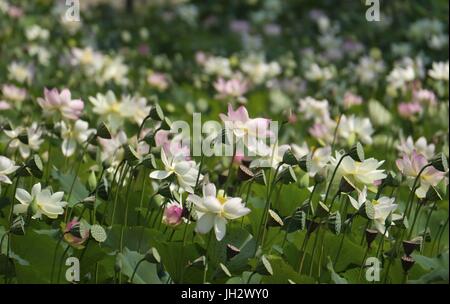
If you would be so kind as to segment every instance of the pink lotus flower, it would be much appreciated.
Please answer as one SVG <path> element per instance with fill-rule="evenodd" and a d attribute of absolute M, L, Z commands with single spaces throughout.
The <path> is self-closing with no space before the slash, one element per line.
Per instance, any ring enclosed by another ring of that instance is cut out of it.
<path fill-rule="evenodd" d="M 266 35 L 271 36 L 279 36 L 281 33 L 281 27 L 277 24 L 276 24 L 271 23 L 264 26 L 264 31 Z"/>
<path fill-rule="evenodd" d="M 148 45 L 144 43 L 143 43 L 138 46 L 138 53 L 143 56 L 145 56 L 149 54 L 150 53 L 150 49 Z"/>
<path fill-rule="evenodd" d="M 403 154 L 402 158 L 396 160 L 396 164 L 399 170 L 408 178 L 410 183 L 412 188 L 411 182 L 417 177 L 419 173 L 422 169 L 428 162 L 424 155 L 420 154 L 415 151 L 413 151 L 411 155 Z M 415 191 L 416 195 L 420 198 L 424 198 L 430 186 L 435 186 L 445 177 L 444 173 L 437 170 L 435 168 L 430 166 L 425 169 L 421 174 L 420 179 L 420 187 Z"/>
<path fill-rule="evenodd" d="M 249 118 L 247 110 L 244 106 L 241 106 L 234 112 L 232 105 L 228 103 L 228 111 L 227 115 L 223 114 L 219 114 L 220 118 L 224 122 L 226 130 L 231 131 L 230 135 L 234 135 L 236 138 L 235 143 L 243 143 L 250 151 L 258 153 L 266 153 L 267 149 L 267 145 L 264 143 L 265 139 L 274 136 L 270 129 L 270 120 L 263 118 Z M 237 152 L 242 152 L 241 147 L 237 147 Z"/>
<path fill-rule="evenodd" d="M 236 136 L 240 138 L 248 135 L 252 135 L 263 138 L 273 135 L 269 129 L 270 123 L 270 119 L 260 118 L 249 118 L 248 111 L 244 106 L 240 106 L 236 111 L 234 111 L 231 104 L 228 104 L 228 110 L 227 115 L 219 114 L 220 117 L 224 123 L 233 123 L 233 132 Z"/>
<path fill-rule="evenodd" d="M 157 147 L 161 147 L 167 155 L 178 156 L 183 155 L 185 160 L 190 160 L 190 150 L 189 146 L 183 145 L 181 140 L 176 139 L 171 139 L 168 137 L 172 134 L 166 130 L 159 130 L 155 136 L 155 143 Z"/>
<path fill-rule="evenodd" d="M 26 90 L 21 88 L 14 85 L 12 85 L 4 84 L 2 87 L 2 91 L 3 95 L 7 100 L 17 102 L 21 102 L 26 98 L 27 92 Z"/>
<path fill-rule="evenodd" d="M 148 76 L 147 81 L 150 86 L 160 91 L 163 91 L 167 89 L 169 85 L 166 75 L 165 75 L 161 73 L 153 72 Z"/>
<path fill-rule="evenodd" d="M 335 122 L 330 119 L 325 119 L 324 122 L 318 122 L 316 123 L 311 127 L 308 130 L 311 136 L 312 136 L 317 140 L 324 143 L 330 143 L 333 141 L 333 137 L 335 126 Z"/>
<path fill-rule="evenodd" d="M 421 104 L 428 105 L 433 106 L 431 105 L 436 105 L 436 95 L 432 91 L 424 89 L 420 89 L 413 92 L 413 100 Z"/>
<path fill-rule="evenodd" d="M 47 115 L 51 114 L 55 112 L 59 112 L 64 118 L 71 120 L 76 120 L 80 117 L 82 112 L 84 108 L 84 102 L 80 99 L 71 99 L 71 93 L 68 89 L 64 89 L 59 93 L 57 89 L 47 90 L 45 87 L 44 92 L 44 98 L 38 98 L 38 102 L 43 110 L 47 111 Z"/>
<path fill-rule="evenodd" d="M 248 21 L 242 20 L 232 20 L 230 24 L 230 30 L 236 33 L 238 33 L 240 34 L 249 32 L 250 28 L 250 25 Z"/>
<path fill-rule="evenodd" d="M 0 111 L 3 110 L 7 110 L 11 108 L 11 105 L 5 101 L 0 101 Z"/>
<path fill-rule="evenodd" d="M 357 95 L 350 92 L 346 92 L 344 96 L 344 104 L 345 108 L 349 108 L 353 106 L 360 105 L 361 105 L 363 101 L 361 97 Z"/>
<path fill-rule="evenodd" d="M 195 57 L 195 61 L 200 65 L 204 65 L 206 62 L 208 57 L 204 52 L 200 51 L 198 51 L 197 53 L 196 51 Z"/>
<path fill-rule="evenodd" d="M 398 111 L 400 115 L 401 116 L 405 118 L 411 118 L 417 114 L 418 114 L 422 113 L 423 109 L 422 105 L 417 102 L 403 102 L 398 105 Z"/>
<path fill-rule="evenodd" d="M 83 243 L 88 239 L 89 235 L 89 231 L 86 226 L 86 229 L 82 229 L 82 225 L 83 225 L 76 217 L 69 222 L 67 224 L 64 229 L 64 238 L 67 243 L 76 248 L 81 249 L 83 248 Z"/>
<path fill-rule="evenodd" d="M 23 16 L 23 12 L 22 8 L 21 8 L 17 6 L 11 5 L 8 9 L 7 13 L 11 18 L 15 18 L 17 19 Z"/>
<path fill-rule="evenodd" d="M 183 208 L 181 205 L 175 202 L 172 202 L 168 204 L 165 208 L 162 220 L 165 225 L 174 227 L 178 225 L 182 222 Z"/>
<path fill-rule="evenodd" d="M 225 98 L 230 97 L 239 98 L 241 97 L 247 92 L 248 88 L 248 82 L 244 80 L 241 80 L 236 78 L 228 80 L 224 80 L 223 78 L 219 78 L 214 84 L 214 88 L 216 89 L 219 94 L 219 98 Z"/>

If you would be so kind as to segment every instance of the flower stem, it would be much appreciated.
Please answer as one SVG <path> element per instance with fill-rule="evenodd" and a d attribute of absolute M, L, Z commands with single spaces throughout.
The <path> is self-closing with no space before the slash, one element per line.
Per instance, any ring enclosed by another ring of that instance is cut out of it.
<path fill-rule="evenodd" d="M 433 212 L 436 207 L 437 203 L 437 201 L 435 201 L 431 207 L 431 210 L 430 210 L 428 215 L 426 221 L 423 234 L 422 236 L 424 240 L 425 239 L 428 226 Z M 425 241 L 422 247 L 421 245 L 421 253 L 423 253 L 425 246 L 426 242 Z"/>
<path fill-rule="evenodd" d="M 133 280 L 137 271 L 138 268 L 143 261 L 145 261 L 145 258 L 144 258 L 140 260 L 139 260 L 136 265 L 133 271 L 132 275 L 130 279 L 130 282 L 133 283 Z"/>
<path fill-rule="evenodd" d="M 328 198 L 330 189 L 332 185 L 335 175 L 337 171 L 337 170 L 345 157 L 348 156 L 348 153 L 347 153 L 342 156 L 341 157 L 338 162 L 336 166 L 333 171 L 330 181 L 327 188 L 326 193 L 324 200 L 325 204 Z"/>

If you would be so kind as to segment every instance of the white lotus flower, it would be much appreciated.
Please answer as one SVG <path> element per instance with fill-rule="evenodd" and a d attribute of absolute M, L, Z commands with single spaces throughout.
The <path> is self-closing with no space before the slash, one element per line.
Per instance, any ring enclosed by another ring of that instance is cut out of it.
<path fill-rule="evenodd" d="M 106 94 L 102 94 L 98 93 L 95 97 L 89 97 L 89 101 L 94 105 L 93 112 L 99 115 L 104 118 L 106 118 L 112 131 L 116 130 L 122 125 L 125 118 L 129 116 L 127 112 L 131 110 L 124 107 L 124 106 L 112 91 L 108 91 Z"/>
<path fill-rule="evenodd" d="M 123 58 L 118 56 L 116 57 L 105 56 L 103 61 L 102 72 L 96 78 L 97 83 L 101 85 L 107 82 L 112 81 L 118 85 L 126 85 L 130 82 L 127 76 L 129 69 L 127 65 L 123 62 Z"/>
<path fill-rule="evenodd" d="M 56 192 L 52 194 L 50 190 L 48 189 L 41 190 L 41 184 L 37 183 L 32 187 L 31 194 L 25 190 L 20 188 L 16 189 L 15 198 L 21 203 L 15 205 L 13 210 L 15 214 L 19 214 L 26 213 L 31 206 L 32 209 L 33 219 L 41 219 L 43 214 L 48 217 L 52 219 L 56 219 L 60 215 L 64 213 L 64 208 L 68 203 L 62 200 L 65 192 Z"/>
<path fill-rule="evenodd" d="M 308 120 L 313 119 L 316 123 L 321 122 L 329 117 L 329 105 L 327 100 L 317 100 L 313 98 L 308 96 L 308 97 L 299 100 L 299 106 L 298 110 L 303 114 L 304 119 Z"/>
<path fill-rule="evenodd" d="M 449 81 L 449 63 L 448 61 L 446 62 L 433 62 L 432 67 L 433 68 L 428 71 L 429 76 L 434 79 L 439 80 Z"/>
<path fill-rule="evenodd" d="M 184 155 L 180 154 L 174 156 L 170 155 L 166 155 L 164 149 L 161 149 L 161 159 L 165 167 L 165 170 L 157 170 L 150 173 L 150 178 L 162 180 L 167 178 L 172 175 L 176 176 L 179 186 L 189 193 L 193 193 L 199 171 L 198 166 L 194 161 L 190 160 L 186 160 Z M 201 180 L 203 176 L 200 174 L 199 180 Z"/>
<path fill-rule="evenodd" d="M 382 234 L 388 235 L 385 225 L 386 219 L 391 215 L 393 221 L 394 221 L 402 217 L 400 215 L 392 213 L 397 209 L 398 205 L 394 204 L 395 198 L 381 197 L 376 200 L 367 200 L 367 187 L 364 187 L 363 190 L 358 192 L 358 198 L 356 201 L 352 196 L 348 195 L 351 205 L 357 210 L 358 210 L 366 203 L 372 204 L 375 211 L 374 216 L 373 223 L 376 229 Z M 391 223 L 394 225 L 394 222 Z"/>
<path fill-rule="evenodd" d="M 271 167 L 275 169 L 276 169 L 281 162 L 282 162 L 285 152 L 292 148 L 288 145 L 281 145 L 275 144 L 270 147 L 268 147 L 261 153 L 263 153 L 263 157 L 253 160 L 250 165 L 250 168 L 254 168 Z M 283 166 L 279 168 L 282 170 Z"/>
<path fill-rule="evenodd" d="M 9 78 L 17 81 L 20 83 L 26 83 L 30 84 L 32 80 L 33 76 L 32 68 L 31 67 L 21 63 L 16 62 L 12 62 L 8 67 L 8 73 Z"/>
<path fill-rule="evenodd" d="M 81 145 L 85 144 L 90 135 L 94 133 L 96 129 L 89 129 L 89 125 L 88 122 L 81 120 L 77 120 L 73 126 L 66 124 L 63 120 L 61 123 L 61 137 L 63 138 L 63 142 L 61 148 L 64 156 L 69 157 L 74 154 L 78 143 Z"/>
<path fill-rule="evenodd" d="M 402 88 L 406 85 L 405 84 L 414 80 L 416 76 L 416 74 L 414 70 L 414 66 L 409 65 L 405 67 L 398 66 L 394 67 L 394 68 L 387 77 L 387 81 L 389 82 L 389 86 L 393 88 L 394 89 Z"/>
<path fill-rule="evenodd" d="M 13 183 L 12 182 L 8 176 L 9 175 L 15 172 L 19 167 L 20 166 L 16 166 L 14 161 L 9 159 L 9 158 L 0 155 L 0 192 L 1 190 L 1 183 L 9 184 Z"/>
<path fill-rule="evenodd" d="M 406 139 L 402 138 L 400 143 L 397 147 L 397 150 L 403 154 L 410 156 L 414 153 L 412 152 L 415 151 L 420 154 L 424 155 L 427 159 L 429 159 L 433 157 L 435 153 L 435 145 L 433 144 L 429 144 L 428 146 L 426 138 L 422 136 L 415 142 L 411 136 L 407 136 L 409 137 L 405 140 Z"/>
<path fill-rule="evenodd" d="M 313 153 L 311 159 L 310 167 L 309 168 L 308 173 L 311 177 L 315 176 L 317 172 L 321 171 L 329 162 L 331 158 L 331 146 L 327 146 L 322 148 L 317 148 Z"/>
<path fill-rule="evenodd" d="M 136 96 L 123 96 L 119 100 L 112 91 L 109 91 L 105 94 L 98 93 L 95 97 L 89 97 L 90 102 L 94 105 L 93 112 L 99 115 L 107 120 L 111 129 L 113 132 L 119 129 L 123 124 L 125 120 L 129 120 L 135 122 L 136 124 L 140 124 L 149 112 L 150 108 L 147 104 L 147 100 L 144 98 Z"/>
<path fill-rule="evenodd" d="M 11 130 L 4 130 L 5 134 L 11 139 L 9 147 L 13 149 L 18 149 L 20 154 L 23 159 L 29 158 L 31 151 L 38 151 L 40 147 L 44 140 L 41 138 L 42 134 L 42 130 L 35 121 L 31 126 L 27 128 L 19 127 L 15 129 Z M 23 133 L 27 133 L 28 144 L 21 142 L 18 137 Z"/>
<path fill-rule="evenodd" d="M 123 147 L 128 141 L 126 133 L 122 130 L 121 130 L 115 134 L 112 134 L 111 139 L 98 138 L 101 148 L 101 161 L 107 161 L 110 163 L 117 162 L 117 165 L 123 157 Z"/>
<path fill-rule="evenodd" d="M 347 156 L 342 161 L 336 172 L 336 180 L 340 180 L 341 177 L 345 179 L 354 188 L 361 191 L 366 185 L 369 191 L 375 192 L 376 190 L 375 182 L 384 179 L 387 175 L 385 174 L 383 169 L 378 169 L 385 161 L 379 161 L 373 158 L 370 158 L 360 162 L 353 160 L 351 157 Z M 342 154 L 336 151 L 336 158 L 331 157 L 330 170 L 333 171 L 342 155 Z"/>
<path fill-rule="evenodd" d="M 359 210 L 367 201 L 367 188 L 365 185 L 361 192 L 360 190 L 358 193 L 358 199 L 356 200 L 350 195 L 348 195 L 351 205 L 357 210 Z"/>
<path fill-rule="evenodd" d="M 226 225 L 229 220 L 237 219 L 248 214 L 251 210 L 245 207 L 241 198 L 230 198 L 225 196 L 223 189 L 217 192 L 214 184 L 210 183 L 203 186 L 203 197 L 200 197 L 194 194 L 189 195 L 187 199 L 194 204 L 195 210 L 197 213 L 198 218 L 196 228 L 197 233 L 206 234 L 214 227 L 215 236 L 218 241 L 222 240 L 226 233 Z"/>
<path fill-rule="evenodd" d="M 387 218 L 391 215 L 392 219 L 392 225 L 394 225 L 394 221 L 401 218 L 403 216 L 396 214 L 392 213 L 397 209 L 398 205 L 394 204 L 395 198 L 381 197 L 377 200 L 373 200 L 370 202 L 374 205 L 375 213 L 373 223 L 375 227 L 381 234 L 385 234 L 386 238 L 388 235 L 388 231 L 386 231 L 385 223 Z"/>
<path fill-rule="evenodd" d="M 356 117 L 352 115 L 348 117 L 344 115 L 342 115 L 340 123 L 338 130 L 339 135 L 344 139 L 347 139 L 349 145 L 353 145 L 356 139 L 358 139 L 362 142 L 366 144 L 372 144 L 372 139 L 371 135 L 373 134 L 374 130 L 371 123 L 369 118 L 362 118 Z"/>
<path fill-rule="evenodd" d="M 316 63 L 314 63 L 310 65 L 308 70 L 306 71 L 305 76 L 308 80 L 313 81 L 326 81 L 332 79 L 334 76 L 334 71 L 333 67 L 321 67 Z"/>

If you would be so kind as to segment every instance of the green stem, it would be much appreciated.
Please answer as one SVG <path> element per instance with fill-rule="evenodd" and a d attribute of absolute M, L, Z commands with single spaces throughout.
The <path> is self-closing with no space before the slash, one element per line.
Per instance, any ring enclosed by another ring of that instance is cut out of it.
<path fill-rule="evenodd" d="M 358 281 L 360 281 L 361 276 L 363 268 L 364 268 L 365 262 L 366 259 L 370 248 L 368 245 L 365 251 L 365 253 L 362 260 L 360 268 L 358 277 Z"/>
<path fill-rule="evenodd" d="M 418 216 L 420 212 L 422 205 L 421 203 L 418 203 L 418 208 L 417 206 L 416 211 L 414 217 L 413 222 L 411 226 L 410 231 L 409 231 L 407 239 L 409 240 L 411 237 L 417 220 L 419 216 Z"/>
<path fill-rule="evenodd" d="M 55 247 L 54 252 L 51 271 L 50 283 L 53 283 L 54 268 L 55 268 L 57 252 L 60 244 L 63 238 L 63 234 L 59 239 Z"/>
<path fill-rule="evenodd" d="M 133 280 L 138 268 L 143 261 L 145 261 L 145 258 L 144 258 L 140 260 L 139 260 L 136 265 L 134 269 L 131 277 L 130 282 L 133 283 Z"/>
<path fill-rule="evenodd" d="M 436 207 L 437 203 L 437 201 L 435 201 L 431 207 L 431 210 L 430 210 L 426 220 L 425 226 L 424 228 L 423 239 L 425 239 L 427 230 L 429 225 L 430 220 L 433 212 Z M 423 253 L 425 246 L 426 242 L 425 241 L 422 247 L 421 245 L 421 253 Z"/>
<path fill-rule="evenodd" d="M 118 198 L 119 194 L 119 190 L 122 186 L 126 176 L 128 172 L 128 168 L 129 168 L 128 164 L 125 164 L 125 166 L 121 174 L 118 185 L 116 190 L 115 195 L 113 206 L 113 209 L 111 219 L 111 226 L 113 226 L 114 225 L 116 208 L 117 206 Z"/>
<path fill-rule="evenodd" d="M 333 171 L 330 181 L 327 188 L 326 193 L 324 200 L 324 203 L 326 203 L 328 198 L 330 189 L 332 185 L 335 175 L 337 171 L 337 170 L 342 162 L 344 158 L 348 156 L 348 153 L 347 153 L 342 156 L 341 157 L 338 162 L 336 166 Z"/>
<path fill-rule="evenodd" d="M 67 246 L 62 255 L 60 259 L 59 269 L 58 272 L 57 280 L 57 284 L 59 284 L 60 280 L 61 273 L 62 269 L 62 266 L 64 258 L 70 247 L 70 245 L 67 245 Z"/>
<path fill-rule="evenodd" d="M 256 273 L 257 272 L 252 272 L 249 276 L 247 281 L 247 285 L 248 283 L 249 285 L 252 278 Z"/>
<path fill-rule="evenodd" d="M 317 229 L 315 237 L 311 254 L 311 258 L 309 272 L 309 276 L 313 275 L 312 274 L 314 258 L 315 251 L 317 244 L 317 242 L 319 238 L 320 224 L 319 225 Z"/>

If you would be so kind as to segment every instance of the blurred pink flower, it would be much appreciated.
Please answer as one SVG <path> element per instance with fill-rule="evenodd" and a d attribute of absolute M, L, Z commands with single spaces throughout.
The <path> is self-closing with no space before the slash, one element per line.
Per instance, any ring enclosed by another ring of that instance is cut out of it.
<path fill-rule="evenodd" d="M 244 106 L 240 106 L 235 112 L 231 104 L 228 104 L 228 110 L 227 115 L 223 114 L 218 114 L 224 123 L 227 130 L 233 133 L 229 135 L 234 135 L 236 138 L 235 142 L 243 143 L 251 152 L 260 152 L 267 149 L 264 140 L 269 137 L 274 136 L 270 129 L 270 120 L 263 118 L 249 118 L 247 110 Z M 238 149 L 242 147 L 237 147 Z"/>
<path fill-rule="evenodd" d="M 416 178 L 421 170 L 428 164 L 428 162 L 424 155 L 420 154 L 415 151 L 413 151 L 411 155 L 403 154 L 402 158 L 396 160 L 396 164 L 401 173 L 411 180 Z M 416 195 L 420 198 L 424 198 L 430 186 L 435 186 L 444 178 L 445 174 L 437 170 L 433 167 L 429 166 L 421 173 L 420 180 L 420 187 L 415 191 Z"/>
<path fill-rule="evenodd" d="M 198 53 L 197 51 L 195 55 L 195 59 L 197 63 L 197 64 L 201 65 L 205 64 L 206 61 L 208 56 L 203 52 L 202 51 L 198 51 Z"/>
<path fill-rule="evenodd" d="M 49 90 L 45 88 L 44 91 L 44 98 L 38 98 L 38 102 L 44 111 L 48 112 L 43 114 L 51 114 L 55 112 L 59 112 L 64 118 L 71 120 L 76 120 L 80 117 L 82 112 L 84 108 L 84 102 L 80 99 L 71 99 L 71 93 L 68 89 L 64 89 L 60 92 L 56 89 Z"/>
<path fill-rule="evenodd" d="M 277 24 L 276 24 L 271 23 L 264 26 L 264 31 L 266 35 L 271 36 L 279 36 L 281 33 L 281 27 Z"/>
<path fill-rule="evenodd" d="M 159 90 L 159 91 L 163 91 L 167 89 L 169 85 L 168 79 L 167 79 L 166 75 L 157 72 L 153 72 L 147 77 L 147 81 L 149 85 Z"/>
<path fill-rule="evenodd" d="M 403 102 L 398 105 L 398 109 L 399 115 L 405 118 L 410 118 L 418 114 L 422 113 L 423 109 L 422 105 L 417 102 Z"/>
<path fill-rule="evenodd" d="M 6 110 L 11 109 L 11 105 L 5 101 L 0 101 L 0 111 L 2 110 Z"/>
<path fill-rule="evenodd" d="M 171 134 L 171 132 L 166 130 L 159 130 L 155 136 L 155 143 L 157 147 L 161 147 L 167 155 L 178 156 L 183 155 L 185 160 L 190 160 L 190 149 L 188 145 L 183 145 L 181 140 L 177 138 L 171 139 L 169 137 Z"/>
<path fill-rule="evenodd" d="M 183 208 L 181 205 L 175 202 L 172 202 L 167 204 L 164 210 L 164 212 L 162 220 L 164 224 L 170 226 L 174 227 L 178 225 L 182 222 Z"/>
<path fill-rule="evenodd" d="M 250 25 L 248 21 L 242 20 L 234 20 L 230 22 L 230 30 L 237 33 L 241 33 L 240 34 L 249 32 L 250 29 Z"/>
<path fill-rule="evenodd" d="M 82 244 L 88 239 L 89 235 L 89 230 L 87 229 L 81 229 L 81 225 L 80 221 L 76 218 L 73 219 L 67 223 L 64 229 L 64 238 L 66 242 L 76 248 L 83 248 Z"/>
<path fill-rule="evenodd" d="M 345 108 L 349 108 L 353 106 L 360 105 L 361 105 L 363 101 L 361 97 L 358 95 L 354 94 L 351 92 L 346 92 L 344 95 L 344 106 Z"/>
<path fill-rule="evenodd" d="M 143 43 L 138 46 L 138 52 L 139 54 L 144 56 L 149 54 L 150 50 L 149 46 L 147 44 Z"/>
<path fill-rule="evenodd" d="M 428 90 L 424 89 L 419 89 L 421 90 L 417 90 L 413 91 L 413 100 L 418 103 L 426 105 L 436 105 L 436 96 L 433 91 Z"/>
<path fill-rule="evenodd" d="M 238 98 L 245 94 L 247 92 L 248 88 L 248 82 L 244 80 L 241 80 L 236 78 L 228 80 L 224 80 L 223 78 L 219 78 L 214 84 L 214 88 L 216 89 L 219 94 L 220 99 L 221 98 L 232 97 Z"/>
<path fill-rule="evenodd" d="M 19 18 L 23 16 L 23 12 L 22 8 L 21 8 L 17 6 L 12 5 L 10 6 L 9 7 L 7 13 L 11 18 Z"/>

